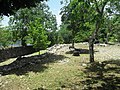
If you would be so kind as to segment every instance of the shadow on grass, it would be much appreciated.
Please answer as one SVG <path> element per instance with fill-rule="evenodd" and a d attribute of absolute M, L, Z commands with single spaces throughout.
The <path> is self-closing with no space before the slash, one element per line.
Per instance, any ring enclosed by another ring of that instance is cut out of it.
<path fill-rule="evenodd" d="M 23 57 L 19 59 L 19 58 L 17 59 L 13 62 L 7 65 L 1 66 L 0 67 L 0 74 L 3 75 L 7 75 L 11 74 L 22 75 L 26 74 L 31 71 L 36 73 L 38 72 L 42 72 L 46 69 L 49 68 L 43 64 L 46 64 L 53 63 L 59 60 L 61 60 L 65 58 L 68 58 L 66 57 L 61 55 L 57 55 L 48 53 L 44 53 L 46 54 L 39 55 L 28 57 Z"/>
<path fill-rule="evenodd" d="M 76 51 L 79 51 L 81 55 L 82 54 L 89 54 L 89 49 L 79 49 L 75 48 L 75 52 Z M 73 51 L 69 51 L 65 53 L 67 54 L 73 54 L 74 49 Z"/>
<path fill-rule="evenodd" d="M 86 75 L 87 75 L 85 80 L 83 81 L 82 82 L 84 86 L 84 89 L 82 90 L 120 90 L 120 59 L 118 60 L 112 60 L 106 61 L 99 63 L 100 62 L 95 62 L 89 65 L 88 66 L 85 71 Z"/>
<path fill-rule="evenodd" d="M 40 88 L 34 89 L 32 90 L 47 90 L 49 89 L 45 89 L 41 87 Z"/>

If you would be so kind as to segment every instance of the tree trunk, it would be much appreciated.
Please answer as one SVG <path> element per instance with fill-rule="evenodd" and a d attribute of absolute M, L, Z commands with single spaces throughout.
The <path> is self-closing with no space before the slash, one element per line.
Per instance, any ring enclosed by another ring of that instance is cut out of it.
<path fill-rule="evenodd" d="M 98 35 L 98 33 L 100 26 L 100 22 L 97 21 L 96 23 L 96 27 L 94 32 L 93 33 L 91 37 L 90 35 L 89 42 L 89 50 L 90 58 L 90 62 L 94 62 L 94 44 L 95 40 Z"/>
<path fill-rule="evenodd" d="M 72 45 L 73 49 L 74 47 L 75 39 L 74 41 L 75 35 L 75 31 L 74 30 L 76 29 L 73 29 L 72 32 Z"/>
<path fill-rule="evenodd" d="M 74 47 L 74 38 L 72 41 L 72 47 Z"/>
<path fill-rule="evenodd" d="M 107 33 L 106 38 L 106 42 L 104 43 L 108 44 L 109 33 Z"/>
<path fill-rule="evenodd" d="M 94 62 L 94 38 L 92 37 L 90 37 L 89 42 L 89 49 L 90 59 L 90 63 L 93 62 Z"/>
<path fill-rule="evenodd" d="M 25 47 L 27 46 L 26 42 L 27 41 L 22 39 L 21 42 L 22 46 Z"/>

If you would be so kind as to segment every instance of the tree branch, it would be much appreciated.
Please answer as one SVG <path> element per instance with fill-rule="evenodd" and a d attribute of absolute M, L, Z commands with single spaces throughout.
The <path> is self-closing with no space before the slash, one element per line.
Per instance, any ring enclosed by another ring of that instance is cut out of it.
<path fill-rule="evenodd" d="M 108 0 L 105 0 L 103 3 L 103 4 L 102 8 L 100 12 L 103 13 L 105 7 L 108 2 Z"/>
<path fill-rule="evenodd" d="M 99 7 L 98 9 L 98 4 L 96 0 L 93 1 L 95 1 L 96 9 L 98 13 L 101 13 Z"/>

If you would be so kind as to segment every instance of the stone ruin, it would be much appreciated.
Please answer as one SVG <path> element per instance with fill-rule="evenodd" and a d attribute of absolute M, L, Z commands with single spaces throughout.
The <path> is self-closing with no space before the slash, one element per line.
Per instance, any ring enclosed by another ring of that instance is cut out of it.
<path fill-rule="evenodd" d="M 75 50 L 73 52 L 73 56 L 80 56 L 80 52 Z"/>
<path fill-rule="evenodd" d="M 48 52 L 50 53 L 54 53 L 55 54 L 61 49 L 69 45 L 65 44 L 55 44 L 54 46 L 47 48 Z"/>
<path fill-rule="evenodd" d="M 34 46 L 29 46 L 25 47 L 17 47 L 5 49 L 0 49 L 0 62 L 2 62 L 6 60 L 7 59 L 11 58 L 15 58 L 19 56 L 22 56 L 34 53 L 36 50 L 32 47 Z"/>

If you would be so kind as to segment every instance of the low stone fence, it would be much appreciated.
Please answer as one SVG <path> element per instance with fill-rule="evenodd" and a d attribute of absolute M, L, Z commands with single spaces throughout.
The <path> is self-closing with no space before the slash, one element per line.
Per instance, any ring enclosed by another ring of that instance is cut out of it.
<path fill-rule="evenodd" d="M 51 53 L 57 53 L 58 51 L 59 50 L 65 47 L 68 47 L 70 45 L 66 44 L 55 44 L 54 46 L 47 48 L 48 52 Z"/>
<path fill-rule="evenodd" d="M 41 62 L 42 64 L 42 60 L 40 59 L 42 59 L 49 55 L 49 53 L 45 53 L 37 56 L 28 57 L 24 57 L 18 58 L 16 60 L 8 65 L 0 66 L 0 74 L 5 74 L 6 72 L 9 73 L 9 71 L 16 69 L 18 69 L 24 67 L 28 65 L 32 65 L 37 64 Z"/>
<path fill-rule="evenodd" d="M 14 58 L 20 56 L 21 56 L 33 53 L 35 52 L 35 50 L 32 46 L 28 46 L 26 47 L 17 47 L 5 49 L 1 49 L 0 52 L 0 62 L 7 60 L 5 59 Z"/>

